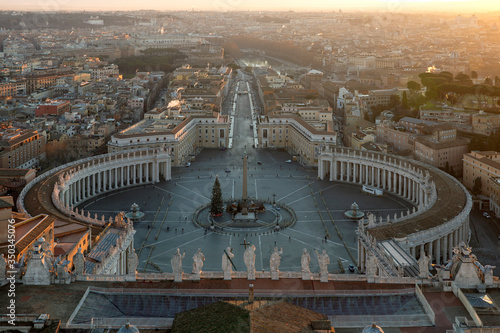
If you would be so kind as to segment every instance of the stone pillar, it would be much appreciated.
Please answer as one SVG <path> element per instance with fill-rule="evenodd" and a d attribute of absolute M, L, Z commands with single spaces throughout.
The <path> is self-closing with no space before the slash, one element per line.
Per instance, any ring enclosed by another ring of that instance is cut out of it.
<path fill-rule="evenodd" d="M 432 262 L 433 258 L 433 241 L 432 241 L 428 243 L 428 254 L 431 259 Z"/>
<path fill-rule="evenodd" d="M 375 186 L 375 168 L 372 164 L 371 169 L 371 185 L 374 186 Z"/>
<path fill-rule="evenodd" d="M 145 172 L 146 178 L 146 182 L 149 182 L 149 163 L 148 161 L 145 165 Z"/>
<path fill-rule="evenodd" d="M 416 258 L 415 247 L 411 247 L 410 250 L 410 252 L 413 258 Z"/>
<path fill-rule="evenodd" d="M 364 165 L 365 173 L 364 171 L 365 176 L 364 183 L 365 185 L 369 185 L 369 169 L 368 165 Z"/>
<path fill-rule="evenodd" d="M 340 179 L 342 182 L 344 179 L 344 163 L 346 162 L 340 161 L 341 166 L 341 170 Z"/>
<path fill-rule="evenodd" d="M 398 190 L 398 195 L 402 196 L 402 181 L 403 177 L 400 173 L 399 175 Z"/>
<path fill-rule="evenodd" d="M 351 163 L 349 162 L 345 162 L 346 164 L 347 169 L 346 172 L 347 170 L 346 179 L 349 183 L 350 182 L 351 170 Z"/>
<path fill-rule="evenodd" d="M 379 188 L 383 188 L 382 184 L 381 183 L 381 170 L 378 166 L 377 168 L 377 185 Z"/>
<path fill-rule="evenodd" d="M 447 241 L 448 235 L 444 235 L 446 236 L 442 237 L 443 243 L 443 262 L 445 265 L 448 259 L 448 239 Z"/>
<path fill-rule="evenodd" d="M 337 162 L 336 160 L 332 158 L 332 162 L 333 174 L 333 180 L 337 181 L 335 180 L 339 179 L 337 177 Z"/>
<path fill-rule="evenodd" d="M 139 183 L 142 184 L 143 182 L 143 175 L 142 168 L 143 170 L 143 165 L 141 162 L 139 165 L 138 163 L 139 169 Z"/>
<path fill-rule="evenodd" d="M 112 170 L 114 170 L 114 188 L 117 189 L 119 187 L 118 182 L 118 167 L 116 167 Z"/>
<path fill-rule="evenodd" d="M 242 198 L 244 203 L 246 203 L 247 199 L 247 167 L 248 169 L 247 162 L 247 157 L 245 154 L 243 161 L 243 187 Z M 245 207 L 243 214 L 246 215 L 245 213 L 246 211 L 246 204 Z"/>
<path fill-rule="evenodd" d="M 441 263 L 441 238 L 438 238 L 436 241 L 436 264 L 440 265 Z"/>

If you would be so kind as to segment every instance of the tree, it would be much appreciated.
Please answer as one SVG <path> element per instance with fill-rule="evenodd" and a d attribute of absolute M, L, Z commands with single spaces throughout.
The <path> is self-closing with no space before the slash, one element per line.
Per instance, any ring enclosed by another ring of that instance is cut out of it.
<path fill-rule="evenodd" d="M 467 75 L 461 72 L 455 76 L 455 81 L 462 85 L 472 85 L 472 81 L 470 77 Z"/>
<path fill-rule="evenodd" d="M 477 79 L 478 77 L 478 75 L 476 71 L 471 71 L 471 78 L 473 79 Z"/>
<path fill-rule="evenodd" d="M 472 192 L 475 196 L 476 195 L 480 194 L 482 190 L 482 186 L 481 177 L 478 177 L 474 179 L 473 184 Z"/>
<path fill-rule="evenodd" d="M 220 183 L 217 175 L 216 177 L 212 191 L 211 199 L 210 214 L 213 216 L 220 216 L 223 212 L 223 206 L 222 193 Z"/>
<path fill-rule="evenodd" d="M 407 87 L 410 91 L 415 92 L 417 92 L 421 90 L 421 84 L 415 81 L 410 81 L 408 82 L 407 83 Z"/>
<path fill-rule="evenodd" d="M 489 86 L 493 85 L 493 81 L 490 77 L 486 77 L 484 80 L 483 84 L 486 85 L 491 85 Z"/>
<path fill-rule="evenodd" d="M 399 95 L 391 95 L 390 98 L 388 106 L 389 108 L 393 108 L 399 105 L 400 103 L 400 99 Z"/>
<path fill-rule="evenodd" d="M 401 101 L 402 106 L 404 109 L 408 109 L 408 100 L 406 91 L 403 92 L 402 103 Z"/>

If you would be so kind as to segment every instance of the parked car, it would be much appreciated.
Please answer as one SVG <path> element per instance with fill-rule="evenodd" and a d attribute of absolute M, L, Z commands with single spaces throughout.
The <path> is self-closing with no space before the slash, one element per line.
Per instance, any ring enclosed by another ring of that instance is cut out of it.
<path fill-rule="evenodd" d="M 483 215 L 485 218 L 491 218 L 490 214 L 486 212 L 484 212 Z"/>
<path fill-rule="evenodd" d="M 232 171 L 228 168 L 226 168 L 225 171 L 227 173 L 231 172 Z"/>
<path fill-rule="evenodd" d="M 192 166 L 191 165 L 190 161 L 189 163 L 188 161 L 185 166 L 188 167 Z"/>
<path fill-rule="evenodd" d="M 286 160 L 285 163 L 292 163 L 292 160 Z"/>
<path fill-rule="evenodd" d="M 260 161 L 256 162 L 259 164 L 257 165 L 262 165 L 262 162 Z"/>
<path fill-rule="evenodd" d="M 349 264 L 348 269 L 350 272 L 355 272 L 355 266 L 353 264 Z"/>

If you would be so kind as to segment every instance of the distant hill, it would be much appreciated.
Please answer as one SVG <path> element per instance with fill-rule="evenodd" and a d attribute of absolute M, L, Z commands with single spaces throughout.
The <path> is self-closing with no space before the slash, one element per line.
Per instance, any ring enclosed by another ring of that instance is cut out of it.
<path fill-rule="evenodd" d="M 118 15 L 101 15 L 98 13 L 87 12 L 75 13 L 60 13 L 28 12 L 14 15 L 4 12 L 0 14 L 0 28 L 3 28 L 11 30 L 26 29 L 44 29 L 48 28 L 66 30 L 73 28 L 88 28 L 93 26 L 84 22 L 92 16 L 97 16 L 104 21 L 104 26 L 116 25 L 119 26 L 128 26 L 134 24 L 134 18 Z"/>

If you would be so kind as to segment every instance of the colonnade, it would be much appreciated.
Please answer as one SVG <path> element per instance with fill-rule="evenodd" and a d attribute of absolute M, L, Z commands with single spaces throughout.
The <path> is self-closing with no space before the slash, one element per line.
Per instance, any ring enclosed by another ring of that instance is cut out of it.
<path fill-rule="evenodd" d="M 453 248 L 463 242 L 467 243 L 469 239 L 469 214 L 472 207 L 472 201 L 470 195 L 463 186 L 455 179 L 441 171 L 434 168 L 415 161 L 411 161 L 395 156 L 346 148 L 336 148 L 332 149 L 324 149 L 318 159 L 318 178 L 347 182 L 381 189 L 403 198 L 418 207 L 417 211 L 404 218 L 388 221 L 367 227 L 363 225 L 358 228 L 358 265 L 362 271 L 365 267 L 369 252 L 381 261 L 379 267 L 385 267 L 385 274 L 390 275 L 398 274 L 398 268 L 394 266 L 393 254 L 399 256 L 405 253 L 416 262 L 422 252 L 429 256 L 435 264 L 445 264 L 453 256 Z M 447 211 L 446 216 L 440 213 L 448 207 L 434 207 L 438 197 L 438 192 L 434 180 L 442 178 L 443 193 L 463 198 L 457 207 Z M 391 239 L 395 241 L 399 250 L 395 250 L 398 254 L 388 253 L 380 248 L 377 242 Z M 371 235 L 370 228 L 376 228 L 380 226 L 389 227 L 394 237 L 388 237 L 387 231 L 378 234 L 385 236 L 377 240 Z M 425 220 L 436 222 L 429 224 L 419 217 L 426 213 Z M 398 226 L 400 221 L 404 221 L 404 229 L 398 230 Z M 408 226 L 412 226 L 413 232 L 408 233 Z M 407 236 L 398 239 L 402 234 Z M 415 224 L 411 225 L 414 218 Z"/>
<path fill-rule="evenodd" d="M 76 206 L 92 197 L 106 192 L 137 185 L 153 183 L 160 181 L 160 176 L 167 180 L 171 179 L 171 160 L 170 155 L 164 151 L 160 150 L 154 151 L 136 151 L 124 153 L 120 153 L 108 154 L 103 157 L 97 157 L 92 160 L 61 173 L 57 184 L 59 196 L 59 199 L 64 206 Z"/>
<path fill-rule="evenodd" d="M 330 181 L 341 181 L 374 187 L 393 193 L 411 202 L 417 206 L 427 206 L 430 202 L 432 190 L 430 183 L 426 182 L 426 178 L 422 170 L 412 172 L 409 167 L 392 162 L 384 161 L 380 159 L 372 159 L 365 155 L 364 158 L 361 154 L 357 155 L 319 157 L 318 176 L 321 180 L 328 176 Z"/>
<path fill-rule="evenodd" d="M 91 197 L 101 193 L 131 186 L 158 182 L 161 174 L 167 180 L 171 178 L 170 163 L 170 159 L 162 162 L 148 160 L 143 161 L 130 161 L 131 163 L 124 164 L 120 163 L 109 163 L 112 165 L 101 165 L 97 168 L 88 168 L 82 170 L 68 180 L 66 189 L 61 192 L 61 199 L 66 205 L 75 206 Z"/>

